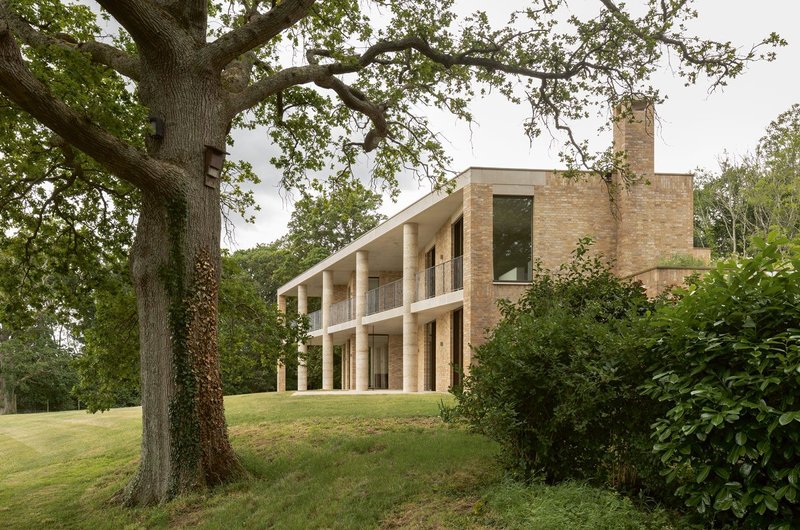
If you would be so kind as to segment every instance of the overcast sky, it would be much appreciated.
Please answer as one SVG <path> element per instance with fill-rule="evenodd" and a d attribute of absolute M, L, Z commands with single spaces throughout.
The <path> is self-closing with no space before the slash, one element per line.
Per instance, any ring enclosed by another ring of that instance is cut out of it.
<path fill-rule="evenodd" d="M 753 150 L 767 125 L 779 114 L 800 100 L 800 0 L 696 0 L 700 18 L 695 29 L 701 36 L 731 42 L 738 46 L 747 47 L 775 30 L 790 44 L 780 49 L 775 63 L 754 63 L 744 75 L 731 81 L 728 86 L 709 94 L 707 83 L 685 88 L 683 80 L 673 76 L 666 65 L 652 83 L 669 99 L 656 109 L 662 125 L 656 137 L 655 167 L 657 172 L 690 172 L 698 168 L 714 169 L 721 153 L 742 154 Z M 549 169 L 559 167 L 557 146 L 545 138 L 531 146 L 522 129 L 527 109 L 514 106 L 498 96 L 475 101 L 472 109 L 477 122 L 471 133 L 451 117 L 438 114 L 431 117 L 432 125 L 448 138 L 448 153 L 453 157 L 453 169 L 460 171 L 472 166 L 511 167 Z M 285 233 L 293 203 L 278 189 L 279 173 L 268 164 L 270 146 L 264 131 L 249 131 L 237 134 L 231 155 L 252 162 L 263 182 L 254 190 L 261 209 L 252 225 L 235 218 L 235 243 L 225 242 L 230 249 L 245 248 L 273 241 Z M 384 213 L 392 215 L 429 191 L 429 184 L 405 179 L 401 184 L 402 191 L 397 204 L 385 199 Z M 500 23 L 513 4 L 524 5 L 522 0 L 494 2 L 489 11 Z M 465 14 L 476 9 L 487 9 L 485 1 L 463 0 L 456 3 Z M 599 5 L 598 0 L 572 0 L 569 5 L 578 11 Z M 586 137 L 593 137 L 601 122 L 589 122 L 577 129 Z M 610 133 L 607 138 L 595 138 L 595 147 L 611 145 Z M 630 0 L 627 4 L 634 5 L 645 0 Z"/>

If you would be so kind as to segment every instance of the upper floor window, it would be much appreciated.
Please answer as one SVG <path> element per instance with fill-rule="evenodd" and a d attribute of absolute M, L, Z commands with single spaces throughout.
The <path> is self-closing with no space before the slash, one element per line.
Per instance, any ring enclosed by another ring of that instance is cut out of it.
<path fill-rule="evenodd" d="M 493 268 L 495 281 L 528 282 L 532 280 L 533 204 L 533 197 L 527 196 L 493 196 Z"/>

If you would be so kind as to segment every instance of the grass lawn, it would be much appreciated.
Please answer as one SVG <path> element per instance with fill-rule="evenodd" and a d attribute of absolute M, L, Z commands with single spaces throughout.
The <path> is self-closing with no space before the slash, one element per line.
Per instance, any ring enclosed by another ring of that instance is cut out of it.
<path fill-rule="evenodd" d="M 442 395 L 310 396 L 294 397 L 288 394 L 257 394 L 225 398 L 226 410 L 233 444 L 250 476 L 242 481 L 152 508 L 125 509 L 110 500 L 136 469 L 140 442 L 141 408 L 118 409 L 90 416 L 84 412 L 64 412 L 0 417 L 0 528 L 173 528 L 390 528 L 473 528 L 592 529 L 675 528 L 663 511 L 644 512 L 614 494 L 581 485 L 523 487 L 504 481 L 493 459 L 496 447 L 484 438 L 440 422 L 436 416 Z"/>

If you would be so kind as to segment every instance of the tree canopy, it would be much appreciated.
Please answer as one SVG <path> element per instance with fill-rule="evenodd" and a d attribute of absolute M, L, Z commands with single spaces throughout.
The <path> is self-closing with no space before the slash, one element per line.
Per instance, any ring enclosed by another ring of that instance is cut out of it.
<path fill-rule="evenodd" d="M 696 238 L 700 244 L 711 247 L 717 255 L 747 254 L 752 237 L 765 238 L 773 229 L 793 239 L 800 231 L 800 104 L 795 104 L 770 123 L 755 149 L 754 153 L 746 154 L 738 158 L 726 154 L 721 158 L 718 172 L 702 172 L 697 179 L 695 198 Z"/>

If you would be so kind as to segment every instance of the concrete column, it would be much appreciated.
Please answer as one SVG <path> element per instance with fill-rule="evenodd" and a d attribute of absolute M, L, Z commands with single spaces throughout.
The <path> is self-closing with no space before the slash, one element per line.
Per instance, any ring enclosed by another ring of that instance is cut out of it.
<path fill-rule="evenodd" d="M 286 368 L 283 362 L 279 360 L 277 364 L 277 392 L 286 392 Z M 283 295 L 278 295 L 278 309 L 282 312 L 286 313 L 286 297 Z"/>
<path fill-rule="evenodd" d="M 356 374 L 355 387 L 357 391 L 365 391 L 369 389 L 368 338 L 367 327 L 362 323 L 366 310 L 366 295 L 368 284 L 369 271 L 368 258 L 368 252 L 362 250 L 356 252 L 356 288 L 355 296 L 356 342 L 356 352 L 355 356 Z"/>
<path fill-rule="evenodd" d="M 327 270 L 323 272 L 323 288 L 322 305 L 323 309 L 322 318 L 322 390 L 333 390 L 333 343 L 332 336 L 328 333 L 331 317 L 331 305 L 333 301 L 333 271 Z"/>
<path fill-rule="evenodd" d="M 307 370 L 305 356 L 307 352 L 307 345 L 301 342 L 298 346 L 298 357 L 297 380 L 297 385 L 298 391 L 307 391 Z M 304 283 L 298 286 L 298 298 L 297 302 L 298 308 L 298 314 L 303 315 L 307 315 L 307 287 Z"/>
<path fill-rule="evenodd" d="M 403 227 L 403 373 L 403 392 L 418 392 L 418 353 L 417 330 L 417 315 L 411 312 L 411 305 L 415 301 L 418 245 L 418 226 L 414 223 L 406 223 Z"/>

